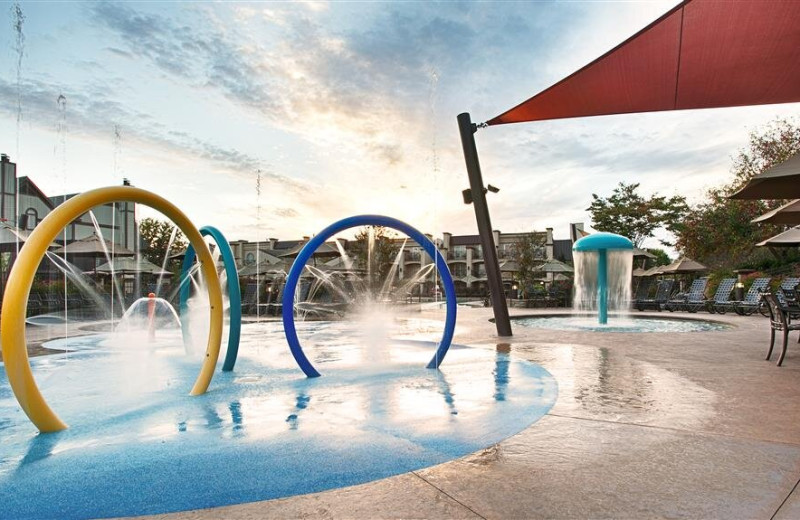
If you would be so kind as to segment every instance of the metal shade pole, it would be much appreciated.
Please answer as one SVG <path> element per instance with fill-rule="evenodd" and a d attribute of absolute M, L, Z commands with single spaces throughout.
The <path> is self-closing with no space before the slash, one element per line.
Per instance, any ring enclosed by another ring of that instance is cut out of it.
<path fill-rule="evenodd" d="M 477 126 L 471 122 L 470 113 L 462 113 L 457 117 L 470 185 L 471 196 L 475 211 L 477 223 L 483 251 L 484 261 L 494 314 L 497 331 L 499 336 L 513 336 L 504 292 L 499 264 L 495 247 L 490 219 L 474 136 Z"/>

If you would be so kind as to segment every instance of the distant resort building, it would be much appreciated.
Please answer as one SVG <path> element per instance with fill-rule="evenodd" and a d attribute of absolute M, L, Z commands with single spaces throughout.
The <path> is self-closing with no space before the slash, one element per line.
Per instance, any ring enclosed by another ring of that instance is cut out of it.
<path fill-rule="evenodd" d="M 76 195 L 72 194 L 48 196 L 27 176 L 17 177 L 17 165 L 5 154 L 0 154 L 0 266 L 2 270 L 0 278 L 0 291 L 4 288 L 10 267 L 16 257 L 17 251 L 29 234 L 56 206 Z M 104 238 L 116 245 L 133 251 L 137 249 L 139 238 L 135 204 L 130 202 L 120 202 L 99 206 L 92 210 L 96 224 L 88 213 L 81 216 L 68 225 L 53 242 L 61 246 L 96 235 L 98 228 Z M 106 262 L 105 258 L 86 256 L 69 260 L 83 270 L 89 270 L 97 266 L 97 262 Z M 53 271 L 46 261 L 41 263 L 40 271 Z"/>
<path fill-rule="evenodd" d="M 17 168 L 7 155 L 3 154 L 0 157 L 0 185 L 2 189 L 0 201 L 0 220 L 25 232 L 31 232 L 37 224 L 58 205 L 78 194 L 46 196 L 28 176 L 17 177 Z M 105 239 L 131 250 L 136 248 L 138 241 L 138 228 L 135 218 L 135 202 L 119 202 L 96 207 L 92 211 L 97 222 L 97 226 Z M 66 236 L 60 235 L 56 241 L 60 244 L 68 243 L 95 235 L 97 228 L 88 213 L 78 218 L 65 228 Z"/>
<path fill-rule="evenodd" d="M 272 238 L 262 242 L 232 241 L 231 245 L 241 277 L 258 279 L 272 291 L 277 291 L 296 256 L 310 238 L 305 236 L 302 240 L 283 241 Z M 454 235 L 445 231 L 440 240 L 430 237 L 446 260 L 459 296 L 484 296 L 488 294 L 486 270 L 479 235 Z M 512 295 L 516 288 L 518 269 L 515 258 L 515 250 L 522 239 L 533 238 L 533 242 L 540 244 L 534 252 L 534 258 L 544 263 L 554 259 L 567 263 L 571 262 L 572 239 L 554 240 L 552 227 L 541 232 L 519 233 L 504 233 L 494 230 L 494 239 L 506 294 Z M 430 296 L 434 294 L 434 272 L 430 267 L 433 261 L 423 248 L 414 242 L 405 243 L 405 239 L 393 238 L 393 243 L 399 251 L 402 245 L 402 256 L 395 271 L 396 285 L 401 287 L 405 281 L 417 280 L 416 284 L 408 288 L 409 294 L 415 296 Z M 343 274 L 348 270 L 341 253 L 353 256 L 356 241 L 340 239 L 326 243 L 318 249 L 312 260 L 316 267 L 325 272 L 337 271 Z M 416 280 L 421 270 L 431 270 L 423 279 Z"/>
<path fill-rule="evenodd" d="M 58 205 L 76 194 L 48 196 L 27 176 L 17 177 L 17 168 L 7 155 L 1 154 L 0 160 L 0 256 L 2 270 L 1 291 L 16 253 L 18 234 L 21 244 L 38 223 Z M 260 294 L 273 300 L 278 297 L 287 272 L 309 237 L 298 240 L 280 240 L 273 237 L 260 242 L 233 239 L 230 243 L 243 285 L 254 285 L 260 288 Z M 53 243 L 61 246 L 94 237 L 99 229 L 103 237 L 121 250 L 140 251 L 136 204 L 131 202 L 118 202 L 97 207 L 92 210 L 96 224 L 88 213 L 73 221 Z M 582 224 L 571 224 L 570 239 L 554 240 L 552 227 L 541 232 L 521 233 L 493 232 L 506 295 L 514 296 L 518 272 L 515 251 L 521 240 L 533 238 L 532 242 L 538 244 L 533 257 L 543 263 L 553 260 L 572 263 L 572 242 L 584 234 Z M 427 235 L 435 244 L 445 259 L 453 278 L 457 295 L 482 297 L 488 294 L 487 277 L 479 235 L 454 235 L 445 231 L 439 239 Z M 393 272 L 396 287 L 406 285 L 410 296 L 433 296 L 438 290 L 434 285 L 435 272 L 430 265 L 433 261 L 420 245 L 402 238 L 392 238 L 393 245 L 403 252 Z M 364 269 L 352 260 L 358 247 L 355 240 L 338 239 L 323 244 L 316 252 L 309 263 L 323 272 L 336 272 L 343 276 L 357 274 Z M 86 273 L 107 260 L 103 255 L 76 255 L 69 260 Z M 43 269 L 54 272 L 42 262 Z M 421 269 L 427 272 L 420 277 Z"/>

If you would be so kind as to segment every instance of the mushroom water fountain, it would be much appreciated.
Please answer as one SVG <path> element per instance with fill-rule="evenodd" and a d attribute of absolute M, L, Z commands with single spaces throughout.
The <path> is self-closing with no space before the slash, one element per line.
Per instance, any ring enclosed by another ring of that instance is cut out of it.
<path fill-rule="evenodd" d="M 573 252 L 575 275 L 573 309 L 580 312 L 596 311 L 599 325 L 607 324 L 609 310 L 625 310 L 630 300 L 630 284 L 632 272 L 633 244 L 629 239 L 617 234 L 601 232 L 581 238 L 573 244 Z"/>

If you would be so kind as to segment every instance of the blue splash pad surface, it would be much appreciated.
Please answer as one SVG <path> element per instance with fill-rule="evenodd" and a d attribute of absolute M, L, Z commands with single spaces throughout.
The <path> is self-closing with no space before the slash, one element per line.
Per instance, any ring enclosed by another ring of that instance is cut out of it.
<path fill-rule="evenodd" d="M 187 396 L 201 363 L 183 352 L 178 335 L 160 339 L 158 348 L 113 347 L 101 336 L 78 338 L 51 345 L 75 349 L 67 354 L 33 358 L 34 375 L 48 403 L 71 427 L 63 432 L 39 435 L 14 400 L 3 368 L 0 364 L 0 487 L 3 491 L 2 518 L 82 518 L 153 514 L 271 499 L 358 484 L 441 463 L 491 445 L 526 428 L 551 409 L 557 396 L 557 383 L 543 367 L 498 352 L 454 346 L 439 371 L 423 368 L 436 344 L 419 341 L 395 341 L 382 358 L 356 345 L 342 343 L 338 326 L 306 325 L 303 332 L 317 343 L 306 351 L 324 376 L 308 380 L 294 364 L 276 323 L 244 326 L 241 353 L 234 373 L 217 372 L 207 395 Z"/>

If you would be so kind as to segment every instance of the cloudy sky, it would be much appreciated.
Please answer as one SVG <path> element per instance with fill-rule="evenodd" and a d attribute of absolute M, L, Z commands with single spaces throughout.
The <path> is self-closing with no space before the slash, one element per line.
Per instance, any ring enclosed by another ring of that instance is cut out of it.
<path fill-rule="evenodd" d="M 675 1 L 631 2 L 151 2 L 4 2 L 0 14 L 0 148 L 49 195 L 79 191 L 128 180 L 166 197 L 183 209 L 197 225 L 215 224 L 231 239 L 295 238 L 313 234 L 339 218 L 362 213 L 379 213 L 397 217 L 426 232 L 476 233 L 474 214 L 460 199 L 467 182 L 456 121 L 457 114 L 470 111 L 474 122 L 489 120 L 602 54 L 675 5 Z M 556 237 L 566 238 L 568 222 L 590 222 L 586 209 L 593 193 L 608 195 L 619 181 L 640 182 L 644 193 L 683 194 L 697 202 L 707 188 L 727 179 L 731 155 L 746 143 L 748 132 L 777 117 L 800 116 L 800 104 L 618 116 L 484 128 L 476 135 L 485 181 L 501 188 L 490 200 L 494 228 L 509 232 L 555 227 Z M 21 33 L 15 28 L 17 4 L 23 13 Z"/>

